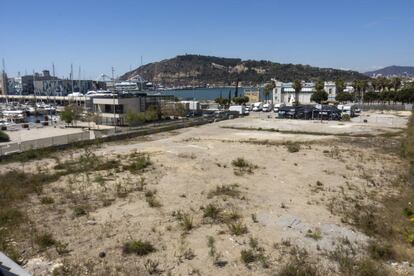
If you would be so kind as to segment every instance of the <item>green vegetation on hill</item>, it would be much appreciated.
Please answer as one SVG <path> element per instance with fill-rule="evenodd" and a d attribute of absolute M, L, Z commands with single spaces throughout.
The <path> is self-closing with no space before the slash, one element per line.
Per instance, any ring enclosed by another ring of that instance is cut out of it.
<path fill-rule="evenodd" d="M 243 60 L 235 58 L 224 58 L 208 56 L 194 55 L 182 55 L 174 58 L 147 64 L 124 74 L 121 79 L 125 80 L 140 74 L 145 79 L 166 85 L 203 85 L 207 84 L 224 85 L 230 85 L 235 83 L 238 79 L 244 84 L 257 84 L 266 82 L 273 78 L 283 81 L 291 81 L 298 79 L 309 81 L 314 80 L 334 80 L 341 79 L 347 81 L 366 79 L 369 77 L 354 71 L 347 71 L 329 68 L 321 68 L 298 64 L 282 64 L 269 61 Z"/>

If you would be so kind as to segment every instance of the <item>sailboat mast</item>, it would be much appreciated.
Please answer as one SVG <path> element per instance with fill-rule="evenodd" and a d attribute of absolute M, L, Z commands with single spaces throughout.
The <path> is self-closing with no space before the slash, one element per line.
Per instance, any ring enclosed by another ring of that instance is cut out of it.
<path fill-rule="evenodd" d="M 79 85 L 78 89 L 81 94 L 81 67 L 79 64 L 78 75 L 78 85 Z"/>
<path fill-rule="evenodd" d="M 71 86 L 72 94 L 74 93 L 74 88 L 73 73 L 73 64 L 71 64 L 70 78 L 71 82 Z"/>

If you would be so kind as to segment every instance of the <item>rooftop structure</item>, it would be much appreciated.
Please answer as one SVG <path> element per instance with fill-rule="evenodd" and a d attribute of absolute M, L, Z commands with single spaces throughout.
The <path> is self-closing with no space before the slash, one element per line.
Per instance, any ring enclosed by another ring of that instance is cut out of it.
<path fill-rule="evenodd" d="M 273 79 L 274 82 L 275 80 L 276 86 L 273 91 L 273 101 L 276 105 L 281 103 L 289 105 L 295 103 L 295 90 L 292 82 L 286 83 L 280 82 Z M 314 82 L 302 82 L 302 88 L 298 96 L 299 103 L 304 104 L 308 104 L 312 103 L 311 99 L 311 95 L 316 91 L 315 84 Z M 330 81 L 324 83 L 324 90 L 328 95 L 328 101 L 334 101 L 336 96 L 336 86 L 334 82 Z"/>

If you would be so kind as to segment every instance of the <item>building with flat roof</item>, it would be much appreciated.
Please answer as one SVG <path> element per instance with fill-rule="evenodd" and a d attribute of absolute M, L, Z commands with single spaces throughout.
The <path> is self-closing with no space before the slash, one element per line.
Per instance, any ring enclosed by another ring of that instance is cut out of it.
<path fill-rule="evenodd" d="M 146 93 L 132 93 L 130 94 L 113 94 L 106 96 L 95 96 L 91 98 L 92 109 L 95 114 L 99 116 L 100 123 L 108 125 L 127 125 L 128 123 L 125 118 L 128 112 L 137 113 L 141 113 L 146 111 L 153 106 L 157 110 L 161 111 L 161 105 L 165 102 L 174 100 L 174 97 L 169 95 L 149 95 Z"/>
<path fill-rule="evenodd" d="M 274 104 L 282 104 L 291 105 L 295 103 L 295 90 L 292 82 L 285 83 L 272 79 L 275 82 L 276 86 L 273 91 L 273 100 Z M 302 82 L 302 88 L 298 95 L 298 99 L 300 104 L 308 104 L 315 103 L 311 101 L 311 97 L 314 92 L 316 92 L 315 83 L 313 82 Z M 327 81 L 329 82 L 324 82 L 324 90 L 328 95 L 328 101 L 334 101 L 336 96 L 336 87 L 335 82 Z"/>

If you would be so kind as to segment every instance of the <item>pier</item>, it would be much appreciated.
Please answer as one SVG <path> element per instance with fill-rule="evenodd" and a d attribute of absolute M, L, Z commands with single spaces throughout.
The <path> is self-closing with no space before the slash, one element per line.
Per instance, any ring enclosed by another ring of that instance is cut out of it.
<path fill-rule="evenodd" d="M 51 96 L 19 95 L 0 95 L 0 102 L 13 101 L 24 102 L 28 101 L 32 102 L 41 101 L 48 103 L 51 102 L 56 103 L 60 105 L 64 105 L 75 102 L 80 104 L 84 103 L 90 99 L 90 97 L 86 96 Z"/>

